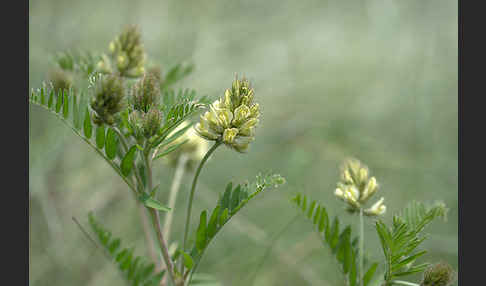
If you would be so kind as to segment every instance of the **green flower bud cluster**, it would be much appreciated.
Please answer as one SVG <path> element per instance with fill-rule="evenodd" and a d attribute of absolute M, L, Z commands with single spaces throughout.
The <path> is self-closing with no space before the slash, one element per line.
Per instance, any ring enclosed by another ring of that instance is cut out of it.
<path fill-rule="evenodd" d="M 133 131 L 134 136 L 139 142 L 144 138 L 148 139 L 157 134 L 159 130 L 160 126 L 162 122 L 162 114 L 159 110 L 154 107 L 152 107 L 147 113 L 136 110 L 132 111 L 129 115 L 128 119 L 131 127 Z"/>
<path fill-rule="evenodd" d="M 450 265 L 444 262 L 442 262 L 433 265 L 426 269 L 423 276 L 423 280 L 419 286 L 447 286 L 452 284 L 455 280 L 455 272 Z"/>
<path fill-rule="evenodd" d="M 140 80 L 133 86 L 132 91 L 131 102 L 134 109 L 140 111 L 144 112 L 148 112 L 152 105 L 156 105 L 159 97 L 160 97 L 160 90 L 159 83 L 155 77 L 151 74 L 145 74 L 143 78 Z"/>
<path fill-rule="evenodd" d="M 337 187 L 335 191 L 336 196 L 348 204 L 348 210 L 352 212 L 358 211 L 363 208 L 367 201 L 375 194 L 378 189 L 378 185 L 375 177 L 369 178 L 369 169 L 359 161 L 355 159 L 347 159 L 343 165 L 341 172 L 341 181 L 337 183 Z M 368 209 L 364 209 L 364 214 L 370 216 L 382 215 L 386 211 L 386 207 L 383 203 L 385 199 L 382 197 Z"/>
<path fill-rule="evenodd" d="M 117 71 L 119 75 L 127 77 L 141 77 L 145 72 L 144 67 L 146 56 L 141 40 L 141 34 L 137 26 L 129 26 L 109 44 L 109 52 L 110 58 L 106 55 L 102 55 L 102 59 L 97 66 L 99 71 L 103 73 L 113 73 Z"/>
<path fill-rule="evenodd" d="M 125 105 L 124 103 L 125 91 L 122 79 L 120 77 L 113 75 L 108 75 L 103 77 L 97 81 L 94 92 L 94 96 L 90 104 L 91 107 L 95 112 L 93 120 L 95 124 L 99 125 L 106 124 L 111 125 L 115 123 L 115 115 L 122 110 Z"/>
<path fill-rule="evenodd" d="M 188 167 L 192 167 L 195 164 L 201 161 L 209 149 L 209 145 L 207 141 L 200 137 L 193 128 L 189 128 L 186 132 L 171 143 L 167 147 L 173 146 L 185 141 L 187 141 L 174 151 L 170 153 L 165 157 L 170 165 L 175 166 L 182 155 L 186 156 L 187 162 Z M 171 132 L 170 136 L 175 133 L 191 124 L 189 121 L 183 121 L 175 130 Z"/>
<path fill-rule="evenodd" d="M 245 79 L 239 80 L 236 78 L 232 84 L 232 88 L 225 91 L 224 97 L 217 100 L 209 106 L 209 111 L 205 112 L 200 118 L 200 122 L 196 124 L 195 129 L 200 136 L 208 140 L 220 141 L 239 152 L 245 152 L 250 144 L 254 139 L 255 133 L 255 129 L 259 121 L 258 117 L 260 116 L 259 104 L 253 102 L 254 91 L 251 87 L 249 81 Z"/>
<path fill-rule="evenodd" d="M 135 136 L 139 141 L 144 137 L 148 139 L 157 134 L 162 123 L 162 114 L 160 110 L 158 110 L 157 104 L 160 94 L 159 84 L 156 78 L 149 74 L 147 74 L 135 83 L 132 90 L 130 101 L 132 111 L 129 116 L 129 122 L 131 125 Z"/>

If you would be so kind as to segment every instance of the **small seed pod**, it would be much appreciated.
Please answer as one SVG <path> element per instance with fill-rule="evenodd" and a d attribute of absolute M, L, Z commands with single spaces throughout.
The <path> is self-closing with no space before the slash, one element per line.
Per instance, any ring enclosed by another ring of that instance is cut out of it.
<path fill-rule="evenodd" d="M 115 117 L 125 106 L 124 102 L 125 92 L 123 82 L 121 78 L 113 75 L 104 76 L 100 81 L 98 81 L 94 91 L 94 96 L 90 104 L 92 109 L 95 111 L 93 121 L 98 125 L 106 124 L 111 125 L 115 123 Z"/>

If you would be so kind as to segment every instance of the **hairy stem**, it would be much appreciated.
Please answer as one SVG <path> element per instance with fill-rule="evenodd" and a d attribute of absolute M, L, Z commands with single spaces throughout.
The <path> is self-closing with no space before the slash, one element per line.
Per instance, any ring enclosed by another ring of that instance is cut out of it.
<path fill-rule="evenodd" d="M 160 270 L 162 268 L 157 251 L 155 247 L 155 242 L 152 235 L 152 231 L 150 227 L 149 219 L 146 212 L 145 207 L 139 202 L 137 202 L 137 205 L 142 223 L 145 239 L 148 249 L 149 254 L 153 262 L 156 266 L 157 267 L 155 268 Z"/>
<path fill-rule="evenodd" d="M 171 187 L 169 197 L 168 206 L 171 210 L 174 209 L 178 193 L 183 175 L 185 171 L 185 167 L 188 159 L 187 155 L 181 154 L 177 162 L 176 170 L 174 176 Z M 170 234 L 173 217 L 173 212 L 171 211 L 166 214 L 164 221 L 163 233 L 165 236 L 167 241 L 170 242 Z"/>
<path fill-rule="evenodd" d="M 185 228 L 184 232 L 183 241 L 183 251 L 186 251 L 187 243 L 187 237 L 188 235 L 190 222 L 192 206 L 195 190 L 198 178 L 204 164 L 208 159 L 213 152 L 223 143 L 218 140 L 208 151 L 203 158 L 200 163 L 197 169 L 193 180 L 189 198 L 186 216 Z M 180 272 L 184 274 L 184 257 L 185 256 L 181 255 L 180 268 Z"/>
<path fill-rule="evenodd" d="M 360 208 L 360 215 L 359 213 L 360 221 L 360 229 L 359 248 L 359 286 L 363 286 L 363 280 L 364 272 L 363 274 L 364 254 L 364 223 L 363 210 L 364 209 Z"/>
<path fill-rule="evenodd" d="M 176 285 L 175 281 L 175 277 L 173 265 L 171 258 L 169 254 L 167 245 L 164 238 L 161 227 L 159 214 L 156 209 L 151 208 L 147 208 L 150 212 L 152 214 L 154 225 L 162 254 L 167 270 L 168 275 L 173 285 Z M 147 185 L 149 190 L 151 190 L 153 185 L 152 178 L 152 171 L 148 154 L 144 158 L 146 166 L 147 172 Z"/>

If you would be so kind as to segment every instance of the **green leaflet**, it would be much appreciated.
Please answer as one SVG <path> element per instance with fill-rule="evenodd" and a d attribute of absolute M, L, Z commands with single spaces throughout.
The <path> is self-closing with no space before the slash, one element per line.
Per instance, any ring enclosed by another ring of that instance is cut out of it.
<path fill-rule="evenodd" d="M 49 94 L 48 104 L 48 108 L 51 109 L 53 104 L 55 94 L 54 96 L 54 90 L 51 90 Z"/>
<path fill-rule="evenodd" d="M 159 201 L 149 195 L 145 193 L 143 193 L 140 197 L 140 199 L 144 205 L 150 208 L 157 209 L 155 210 L 163 211 L 167 212 L 171 210 L 171 209 L 167 207 L 162 205 Z"/>
<path fill-rule="evenodd" d="M 206 222 L 207 218 L 207 211 L 205 210 L 201 213 L 200 217 L 200 221 L 199 225 L 197 229 L 196 238 L 196 247 L 199 252 L 202 252 L 205 247 L 206 247 L 207 237 L 207 226 Z"/>
<path fill-rule="evenodd" d="M 194 265 L 194 262 L 191 256 L 185 252 L 183 251 L 178 250 L 179 254 L 182 254 L 184 257 L 184 264 L 187 269 L 192 269 Z"/>
<path fill-rule="evenodd" d="M 63 92 L 63 116 L 66 120 L 68 118 L 69 114 L 69 100 L 68 93 L 65 89 Z"/>
<path fill-rule="evenodd" d="M 85 116 L 84 120 L 83 127 L 84 136 L 89 139 L 91 138 L 92 134 L 92 127 L 90 115 L 88 108 L 89 107 L 86 107 Z"/>
<path fill-rule="evenodd" d="M 208 224 L 208 228 L 207 233 L 208 237 L 213 237 L 216 233 L 218 225 L 218 219 L 221 206 L 220 208 L 219 204 L 213 211 L 209 220 Z"/>
<path fill-rule="evenodd" d="M 115 158 L 117 151 L 118 144 L 118 140 L 116 132 L 111 128 L 108 128 L 108 130 L 106 134 L 105 145 L 105 153 L 107 157 L 111 160 Z"/>
<path fill-rule="evenodd" d="M 101 125 L 97 127 L 96 132 L 96 144 L 99 149 L 103 149 L 103 148 L 105 144 L 105 130 L 104 125 Z"/>
<path fill-rule="evenodd" d="M 59 113 L 61 110 L 63 99 L 63 92 L 60 90 L 59 90 L 56 103 L 55 110 L 56 113 Z"/>
<path fill-rule="evenodd" d="M 41 88 L 40 101 L 40 102 L 43 106 L 45 103 L 45 101 L 44 88 Z"/>
<path fill-rule="evenodd" d="M 74 127 L 78 130 L 81 128 L 80 123 L 79 113 L 77 96 L 74 93 L 73 95 L 73 104 L 72 108 L 73 118 L 73 123 Z"/>
<path fill-rule="evenodd" d="M 137 148 L 135 145 L 131 147 L 125 155 L 121 162 L 121 171 L 124 176 L 126 176 L 130 175 L 131 171 L 132 171 L 133 163 L 134 162 L 137 149 Z"/>
<path fill-rule="evenodd" d="M 378 266 L 378 263 L 373 263 L 366 272 L 364 276 L 363 277 L 363 282 L 365 286 L 367 286 L 370 282 L 374 274 L 375 273 Z"/>

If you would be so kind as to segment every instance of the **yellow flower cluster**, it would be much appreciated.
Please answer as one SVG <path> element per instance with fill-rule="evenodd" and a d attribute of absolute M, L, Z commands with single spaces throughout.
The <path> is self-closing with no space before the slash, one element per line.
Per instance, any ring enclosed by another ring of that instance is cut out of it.
<path fill-rule="evenodd" d="M 209 111 L 205 112 L 201 117 L 200 122 L 196 124 L 195 129 L 200 136 L 208 140 L 220 141 L 239 152 L 245 152 L 248 148 L 249 144 L 254 140 L 255 129 L 259 121 L 258 117 L 260 116 L 259 104 L 253 102 L 254 91 L 251 87 L 249 81 L 245 79 L 239 80 L 235 78 L 231 89 L 226 90 L 223 98 L 218 99 L 209 106 Z"/>
<path fill-rule="evenodd" d="M 355 159 L 348 159 L 344 164 L 341 173 L 341 180 L 337 185 L 335 192 L 336 196 L 348 204 L 350 212 L 359 211 L 369 199 L 378 189 L 378 185 L 375 177 L 369 178 L 369 172 L 367 167 Z M 386 211 L 386 207 L 383 203 L 385 199 L 382 197 L 374 204 L 370 208 L 364 209 L 364 214 L 371 216 L 381 215 Z"/>

